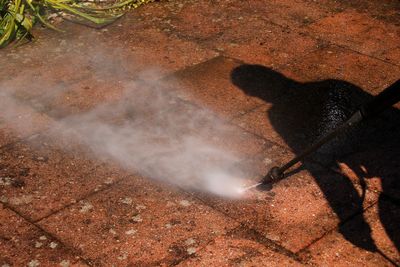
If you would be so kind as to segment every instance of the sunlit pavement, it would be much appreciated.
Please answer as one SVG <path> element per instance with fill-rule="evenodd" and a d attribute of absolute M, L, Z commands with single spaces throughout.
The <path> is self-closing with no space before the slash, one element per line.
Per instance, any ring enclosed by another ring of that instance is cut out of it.
<path fill-rule="evenodd" d="M 174 118 L 184 112 L 208 109 L 222 129 L 224 138 L 209 136 L 210 142 L 239 156 L 238 165 L 244 172 L 247 185 L 257 182 L 274 166 L 284 164 L 363 103 L 400 78 L 400 2 L 396 0 L 372 1 L 313 1 L 305 0 L 189 1 L 158 1 L 132 11 L 108 27 L 95 29 L 66 22 L 59 24 L 67 32 L 61 33 L 36 27 L 36 42 L 0 51 L 0 65 L 2 69 L 0 111 L 0 266 L 289 266 L 304 265 L 327 266 L 393 266 L 400 264 L 400 181 L 400 117 L 399 104 L 374 119 L 343 135 L 307 160 L 290 176 L 267 191 L 250 191 L 245 197 L 232 199 L 170 183 L 173 178 L 160 182 L 130 165 L 90 150 L 78 140 L 72 141 L 53 129 L 64 119 L 86 113 L 99 105 L 123 101 L 126 89 L 133 90 L 132 95 L 150 102 L 158 96 L 146 91 L 150 87 L 163 87 L 168 93 L 161 96 L 171 98 L 161 115 L 155 118 L 154 109 L 143 110 L 133 115 L 139 125 L 144 122 L 163 123 L 162 118 Z M 213 126 L 206 123 L 194 127 L 196 133 L 212 134 Z M 131 115 L 126 112 L 112 119 L 116 125 Z"/>

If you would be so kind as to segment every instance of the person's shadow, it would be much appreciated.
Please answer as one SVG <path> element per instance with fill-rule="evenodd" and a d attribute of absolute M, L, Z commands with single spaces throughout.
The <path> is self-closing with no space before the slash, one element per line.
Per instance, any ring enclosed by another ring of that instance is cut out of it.
<path fill-rule="evenodd" d="M 305 160 L 301 164 L 312 174 L 328 202 L 340 221 L 339 230 L 346 239 L 358 247 L 371 251 L 379 251 L 371 235 L 371 228 L 362 215 L 366 184 L 365 179 L 373 177 L 380 177 L 382 189 L 378 203 L 380 221 L 384 227 L 387 234 L 399 251 L 400 245 L 400 214 L 399 199 L 400 183 L 398 177 L 400 173 L 400 111 L 395 108 L 390 108 L 376 118 L 363 122 L 320 148 L 311 158 L 325 166 L 340 170 L 338 162 L 345 163 L 357 176 L 364 193 L 359 194 L 351 180 L 343 174 L 340 178 L 322 176 Z M 303 83 L 290 79 L 275 71 L 260 65 L 242 65 L 232 70 L 231 77 L 233 84 L 242 90 L 248 95 L 255 96 L 272 105 L 267 111 L 266 118 L 291 150 L 297 155 L 323 135 L 333 129 L 356 111 L 360 105 L 371 99 L 372 96 L 353 84 L 338 80 L 327 80 L 307 83 Z"/>

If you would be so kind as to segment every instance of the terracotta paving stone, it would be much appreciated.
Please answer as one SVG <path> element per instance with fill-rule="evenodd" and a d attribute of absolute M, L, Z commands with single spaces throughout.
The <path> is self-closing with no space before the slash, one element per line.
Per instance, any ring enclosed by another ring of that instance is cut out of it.
<path fill-rule="evenodd" d="M 113 45 L 117 42 L 119 49 L 117 53 L 131 64 L 130 68 L 140 72 L 143 71 L 143 67 L 151 69 L 152 68 L 157 70 L 162 74 L 170 73 L 177 70 L 205 61 L 218 55 L 218 53 L 209 49 L 203 47 L 197 43 L 186 38 L 182 38 L 170 33 L 170 30 L 162 25 L 169 19 L 164 16 L 172 16 L 171 12 L 161 11 L 161 14 L 148 13 L 156 9 L 151 7 L 142 7 L 144 8 L 133 12 L 129 15 L 122 18 L 119 23 L 113 24 L 102 32 L 104 44 Z M 157 3 L 156 6 L 165 5 L 161 3 Z M 148 12 L 146 8 L 151 8 Z M 166 10 L 163 6 L 162 10 Z M 108 40 L 111 40 L 111 44 Z"/>
<path fill-rule="evenodd" d="M 204 108 L 200 108 L 189 103 L 179 101 L 173 104 L 167 112 L 163 112 L 160 116 L 154 116 L 144 123 L 143 127 L 156 125 L 161 128 L 171 132 L 171 135 L 178 134 L 178 136 L 198 138 L 206 141 L 214 146 L 231 152 L 236 155 L 245 159 L 255 155 L 263 150 L 267 142 L 263 139 L 232 124 L 222 118 Z"/>
<path fill-rule="evenodd" d="M 175 90 L 177 95 L 185 100 L 192 102 L 198 105 L 207 108 L 228 119 L 245 113 L 260 105 L 261 101 L 254 97 L 247 96 L 240 90 L 233 85 L 231 81 L 231 73 L 235 67 L 240 66 L 242 62 L 223 57 L 218 57 L 213 59 L 176 73 L 169 78 L 177 85 L 171 90 Z"/>
<path fill-rule="evenodd" d="M 6 208 L 0 202 L 0 266 L 40 266 L 54 266 L 69 263 L 69 266 L 88 266 L 82 262 L 69 250 L 62 244 L 44 232 L 28 222 L 13 212 Z"/>
<path fill-rule="evenodd" d="M 120 99 L 123 95 L 124 86 L 120 83 L 106 83 L 99 81 L 94 81 L 88 78 L 86 81 L 70 86 L 66 92 L 51 101 L 42 104 L 43 112 L 56 119 L 78 114 L 81 112 L 89 111 L 102 103 L 112 102 Z"/>
<path fill-rule="evenodd" d="M 108 142 L 108 147 L 113 146 L 123 151 L 124 157 L 116 155 L 121 164 L 126 163 L 128 168 L 132 170 L 143 170 L 139 158 L 151 155 L 152 161 L 147 160 L 146 168 L 154 169 L 157 164 L 162 164 L 167 170 L 169 166 L 164 166 L 163 159 L 170 160 L 159 154 L 161 152 L 176 158 L 176 150 L 183 149 L 182 154 L 194 149 L 198 152 L 188 153 L 189 157 L 198 157 L 199 147 L 203 145 L 220 152 L 227 153 L 238 161 L 250 158 L 263 150 L 266 144 L 265 140 L 234 125 L 206 109 L 197 106 L 177 98 L 173 92 L 161 90 L 157 86 L 155 90 L 151 88 L 143 90 L 134 91 L 122 101 L 106 105 L 91 113 L 77 115 L 77 123 L 67 124 L 67 128 L 76 128 L 84 142 L 88 142 L 90 147 L 94 146 L 97 154 L 113 154 L 113 150 L 102 149 L 104 141 L 111 137 L 102 129 L 110 127 L 115 134 Z M 211 160 L 199 158 L 204 164 Z M 154 148 L 154 154 L 150 150 Z M 193 164 L 191 161 L 186 164 Z M 129 156 L 133 159 L 128 160 Z"/>
<path fill-rule="evenodd" d="M 398 48 L 391 49 L 379 53 L 378 52 L 376 56 L 379 58 L 383 58 L 386 61 L 388 61 L 399 66 L 400 52 L 400 47 L 396 47 Z"/>
<path fill-rule="evenodd" d="M 220 51 L 221 54 L 242 60 L 247 63 L 256 64 L 261 64 L 271 66 L 276 66 L 291 61 L 308 52 L 318 47 L 319 43 L 318 41 L 308 36 L 299 34 L 289 29 L 269 23 L 259 16 L 244 17 L 238 26 L 229 28 L 225 30 L 217 37 L 213 38 L 206 43 L 207 46 L 212 47 Z"/>
<path fill-rule="evenodd" d="M 81 55 L 75 54 L 76 60 L 71 60 L 63 65 L 61 61 L 65 61 L 68 57 L 62 59 L 52 61 L 56 65 L 51 67 L 45 66 L 38 66 L 35 72 L 29 71 L 23 72 L 15 79 L 7 80 L 2 85 L 11 91 L 10 98 L 15 104 L 19 108 L 31 109 L 29 113 L 39 116 L 45 116 L 43 113 L 52 117 L 60 117 L 62 113 L 76 111 L 80 105 L 86 107 L 81 103 L 84 96 L 86 99 L 86 106 L 93 103 L 96 99 L 98 103 L 102 101 L 116 90 L 103 89 L 99 82 L 93 80 L 93 76 L 87 68 L 88 64 L 88 60 L 82 60 Z M 79 90 L 81 96 L 79 99 L 74 93 Z M 75 63 L 80 67 L 72 68 L 69 67 Z M 23 123 L 28 123 L 30 118 L 26 118 Z M 92 88 L 87 87 L 88 84 L 96 88 Z M 98 98 L 100 89 L 102 96 Z M 31 84 L 34 79 L 35 83 Z"/>
<path fill-rule="evenodd" d="M 337 10 L 331 10 L 313 1 L 289 1 L 291 0 L 276 1 L 252 0 L 244 2 L 235 1 L 234 5 L 240 7 L 243 13 L 257 14 L 267 20 L 282 26 L 295 28 L 296 27 L 301 27 L 323 18 L 335 12 Z"/>
<path fill-rule="evenodd" d="M 154 24 L 157 21 L 163 20 L 165 18 L 171 13 L 176 14 L 182 6 L 181 3 L 176 2 L 172 1 L 166 2 L 154 1 L 154 3 L 150 5 L 144 5 L 137 9 L 131 12 L 128 16 L 124 16 L 123 18 L 128 20 L 133 19 L 140 17 L 142 19 L 136 22 L 138 23 L 132 26 L 139 24 L 144 24 L 140 26 L 149 26 L 145 24 L 151 21 L 150 25 Z M 183 2 L 185 1 L 180 1 Z"/>
<path fill-rule="evenodd" d="M 200 2 L 187 0 L 189 1 L 169 2 L 160 2 L 145 6 L 132 12 L 132 15 L 124 17 L 117 26 L 121 30 L 124 26 L 125 22 L 131 26 L 128 31 L 139 29 L 144 30 L 155 27 L 168 35 L 176 36 L 183 40 L 189 40 L 201 43 L 209 40 L 218 36 L 228 29 L 239 28 L 248 21 L 248 18 L 254 16 L 286 26 L 288 25 L 292 26 L 305 25 L 333 13 L 321 5 L 313 3 L 305 3 L 301 1 L 280 3 L 276 3 L 272 4 L 267 1 L 248 1 L 245 3 L 229 0 L 221 0 L 217 3 L 213 1 L 204 1 Z M 114 28 L 118 28 L 112 25 L 107 29 Z M 124 32 L 124 37 L 129 35 Z"/>
<path fill-rule="evenodd" d="M 83 68 L 80 64 L 87 58 L 82 56 L 85 47 L 88 46 L 86 38 L 91 38 L 91 42 L 95 42 L 100 44 L 99 35 L 95 34 L 86 27 L 79 26 L 67 23 L 59 26 L 65 28 L 65 32 L 59 32 L 39 27 L 34 27 L 35 34 L 39 37 L 34 43 L 28 43 L 17 48 L 13 47 L 7 47 L 1 51 L 0 64 L 7 64 L 8 68 L 3 69 L 5 75 L 0 78 L 0 82 L 8 82 L 12 81 L 12 85 L 17 85 L 21 84 L 38 89 L 41 89 L 41 84 L 35 82 L 35 77 L 46 77 L 46 83 L 57 81 L 71 82 L 71 74 L 75 73 L 75 78 L 78 76 L 76 70 L 80 69 L 82 77 L 88 74 L 88 70 Z M 25 76 L 29 74 L 34 77 L 30 84 L 25 79 L 18 79 L 19 75 Z M 53 70 L 58 70 L 58 76 L 54 75 Z M 74 57 L 71 55 L 82 55 Z M 76 68 L 69 68 L 73 66 Z"/>
<path fill-rule="evenodd" d="M 219 55 L 216 52 L 205 49 L 193 42 L 182 40 L 166 34 L 159 29 L 154 28 L 152 29 L 139 29 L 130 36 L 134 36 L 126 40 L 124 36 L 120 37 L 120 41 L 125 44 L 132 56 L 130 58 L 138 65 L 145 66 L 148 68 L 154 68 L 160 70 L 161 73 L 170 73 L 188 66 L 194 65 L 201 62 Z M 114 32 L 110 31 L 110 35 Z"/>
<path fill-rule="evenodd" d="M 102 102 L 110 101 L 123 97 L 124 89 L 132 90 L 132 82 L 141 79 L 147 79 L 150 83 L 158 79 L 167 73 L 195 64 L 217 55 L 215 52 L 208 52 L 192 42 L 179 40 L 178 38 L 170 37 L 156 28 L 147 28 L 144 32 L 143 28 L 129 27 L 125 30 L 114 24 L 105 31 L 90 32 L 80 26 L 67 23 L 63 23 L 62 27 L 65 27 L 69 34 L 36 46 L 26 45 L 22 51 L 28 55 L 25 59 L 21 57 L 20 51 L 9 50 L 6 56 L 21 64 L 26 61 L 25 68 L 18 77 L 12 78 L 14 68 L 7 69 L 11 74 L 4 76 L 9 78 L 0 80 L 2 86 L 9 88 L 15 98 L 27 103 L 39 112 L 43 112 L 53 117 L 59 118 L 87 110 Z M 112 46 L 107 42 L 109 34 L 113 35 L 112 39 L 121 38 L 120 42 L 127 36 L 134 36 L 136 37 L 125 41 L 129 43 L 116 46 L 114 41 Z M 126 30 L 133 31 L 130 35 L 121 35 Z M 165 46 L 160 45 L 161 38 L 165 41 Z M 35 66 L 35 71 L 28 69 L 31 65 Z M 95 48 L 91 46 L 93 42 L 97 44 Z"/>
<path fill-rule="evenodd" d="M 139 79 L 129 70 L 128 63 L 124 58 L 111 53 L 100 44 L 92 51 L 86 52 L 80 51 L 81 47 L 77 41 L 68 41 L 68 45 L 79 49 L 75 51 L 56 59 L 51 60 L 52 66 L 38 66 L 36 69 L 37 72 L 29 71 L 22 72 L 17 78 L 5 81 L 1 84 L 11 91 L 10 96 L 13 99 L 33 108 L 37 112 L 44 113 L 54 118 L 59 118 L 85 111 L 90 109 L 105 102 L 115 101 L 121 99 L 124 95 L 124 91 L 132 91 L 135 87 L 134 82 Z M 152 71 L 153 79 L 159 78 L 161 74 Z M 67 45 L 60 45 L 62 50 Z M 77 65 L 72 69 L 70 65 Z M 32 80 L 37 81 L 32 85 Z"/>
<path fill-rule="evenodd" d="M 360 186 L 353 183 L 347 178 L 325 170 L 314 164 L 306 163 L 305 167 L 294 173 L 288 178 L 278 183 L 268 192 L 253 190 L 245 199 L 235 200 L 223 200 L 200 194 L 195 195 L 202 199 L 211 206 L 261 233 L 265 237 L 279 244 L 292 252 L 297 252 L 323 235 L 327 231 L 334 228 L 340 222 L 349 218 L 375 202 L 378 197 L 373 192 L 367 191 L 364 202 L 360 197 L 362 191 Z M 253 180 L 256 181 L 266 174 L 266 169 L 273 164 L 286 161 L 288 156 L 275 148 L 265 152 L 264 157 L 260 156 L 255 158 L 252 163 L 261 172 L 257 175 L 253 175 Z"/>
<path fill-rule="evenodd" d="M 242 168 L 246 176 L 246 180 L 248 180 L 249 185 L 256 182 L 260 181 L 268 172 L 271 168 L 277 166 L 281 166 L 290 160 L 291 160 L 294 154 L 285 148 L 274 143 L 267 140 L 263 150 L 257 154 L 251 157 L 245 159 L 241 161 L 238 167 Z M 318 169 L 318 166 L 312 166 L 317 169 Z M 299 167 L 297 164 L 294 168 Z"/>
<path fill-rule="evenodd" d="M 18 83 L 22 81 L 11 80 L 9 81 L 0 81 L 0 86 L 1 90 L 0 99 L 0 147 L 31 135 L 38 132 L 45 130 L 52 124 L 52 119 L 44 114 L 37 112 L 28 105 L 24 105 L 21 101 L 16 98 L 12 88 L 18 88 Z"/>
<path fill-rule="evenodd" d="M 7 48 L 3 53 L 5 57 L 0 57 L 0 63 L 9 65 L 0 81 L 13 76 L 17 69 L 20 73 L 22 65 L 27 71 L 29 68 L 42 69 L 42 71 L 32 71 L 35 75 L 40 74 L 49 77 L 47 82 L 53 81 L 58 85 L 64 81 L 68 83 L 88 74 L 92 74 L 94 70 L 101 72 L 98 76 L 102 75 L 103 80 L 116 80 L 117 78 L 125 80 L 136 78 L 151 69 L 153 78 L 159 78 L 166 74 L 201 62 L 219 55 L 216 52 L 203 48 L 194 42 L 171 36 L 154 26 L 148 18 L 153 16 L 147 16 L 147 21 L 138 14 L 132 11 L 132 15 L 123 17 L 119 23 L 115 23 L 104 29 L 96 30 L 68 22 L 64 22 L 57 26 L 64 29 L 66 34 L 58 34 L 48 30 L 41 30 L 36 34 L 42 37 L 34 44 L 28 44 L 19 49 Z M 15 80 L 24 82 L 24 80 L 16 78 Z M 143 24 L 138 20 L 144 20 Z M 93 43 L 97 44 L 93 48 Z"/>
<path fill-rule="evenodd" d="M 2 147 L 6 145 L 15 141 L 16 140 L 18 140 L 18 138 L 15 138 L 14 134 L 14 130 L 11 129 L 6 127 L 5 123 L 0 123 L 1 128 L 0 133 L 0 147 Z"/>
<path fill-rule="evenodd" d="M 126 96 L 125 91 L 133 91 L 138 80 L 142 79 L 143 87 L 147 88 L 155 85 L 155 81 L 162 76 L 164 71 L 153 70 L 149 71 L 143 70 L 140 74 L 134 71 L 144 66 L 136 63 L 131 54 L 127 55 L 123 50 L 116 48 L 112 50 L 106 49 L 103 42 L 99 41 L 99 45 L 94 49 L 88 52 L 84 52 L 84 48 L 88 45 L 86 39 L 80 40 L 79 37 L 59 44 L 60 51 L 74 47 L 79 51 L 70 51 L 68 55 L 60 56 L 50 60 L 51 65 L 38 66 L 35 71 L 25 71 L 17 78 L 3 81 L 2 85 L 10 89 L 13 98 L 33 107 L 36 111 L 45 113 L 54 118 L 60 118 L 88 110 L 101 103 L 118 100 Z M 31 80 L 37 80 L 35 84 L 31 85 Z M 35 58 L 31 60 L 36 62 L 41 58 Z M 71 65 L 76 65 L 76 68 L 70 68 Z"/>
<path fill-rule="evenodd" d="M 216 237 L 238 225 L 228 218 L 200 203 L 186 194 L 166 186 L 160 186 L 139 177 L 132 176 L 113 187 L 89 198 L 43 220 L 39 223 L 43 228 L 52 233 L 68 245 L 81 251 L 84 258 L 96 265 L 125 264 L 145 265 L 174 264 L 192 255 L 200 248 Z"/>
<path fill-rule="evenodd" d="M 193 257 L 179 264 L 178 266 L 302 266 L 300 263 L 286 256 L 273 251 L 267 248 L 263 245 L 253 240 L 249 239 L 244 236 L 227 234 L 229 235 L 218 237 L 215 240 L 200 251 Z"/>
<path fill-rule="evenodd" d="M 36 133 L 46 130 L 52 123 L 52 119 L 45 115 L 33 112 L 32 109 L 27 108 L 21 105 L 17 110 L 13 110 L 12 114 L 8 113 L 6 116 L 5 113 L 0 114 L 0 147 L 4 146 L 30 136 Z"/>
<path fill-rule="evenodd" d="M 170 31 L 184 37 L 185 39 L 200 40 L 206 40 L 218 35 L 229 27 L 234 27 L 240 24 L 240 21 L 237 19 L 239 15 L 239 9 L 232 8 L 232 1 L 228 0 L 229 1 L 224 0 L 216 2 L 214 1 L 207 0 L 202 2 L 194 1 L 180 1 L 179 3 L 165 4 L 169 11 L 168 16 L 164 20 L 165 30 Z"/>
<path fill-rule="evenodd" d="M 150 10 L 156 9 L 157 18 L 144 18 L 140 20 L 140 27 L 144 27 L 146 21 L 150 21 L 159 28 L 171 35 L 183 39 L 193 40 L 203 46 L 226 55 L 252 62 L 278 64 L 288 61 L 295 55 L 303 52 L 315 46 L 317 42 L 311 38 L 294 33 L 290 29 L 275 25 L 267 21 L 272 12 L 265 7 L 274 8 L 278 4 L 272 5 L 268 2 L 254 1 L 241 2 L 233 1 L 221 1 L 217 4 L 211 1 L 182 1 L 178 4 L 173 2 L 169 3 L 160 3 Z M 293 7 L 293 3 L 286 3 L 279 7 L 289 9 Z M 304 20 L 313 21 L 309 16 L 305 18 L 299 18 L 302 24 Z M 139 13 L 151 14 L 144 7 Z M 297 11 L 293 10 L 294 18 Z M 279 12 L 280 15 L 288 13 Z M 309 9 L 308 15 L 312 14 Z"/>
<path fill-rule="evenodd" d="M 400 47 L 400 25 L 396 26 L 392 24 L 379 21 L 365 14 L 362 14 L 352 10 L 347 10 L 342 12 L 321 20 L 309 26 L 312 32 L 319 37 L 330 41 L 336 44 L 342 45 L 367 55 L 376 56 L 384 60 L 386 59 L 385 52 L 389 52 Z M 394 59 L 393 63 L 396 65 L 400 58 L 397 58 L 397 62 Z"/>
<path fill-rule="evenodd" d="M 398 12 L 400 5 L 398 1 L 394 0 L 371 1 L 357 0 L 352 1 L 340 0 L 335 1 L 325 0 L 321 0 L 317 2 L 320 5 L 331 10 L 336 10 L 337 12 L 346 11 L 344 10 L 356 11 L 360 13 L 365 14 L 375 19 L 396 25 L 399 25 L 399 18 L 400 16 Z M 311 1 L 316 2 L 312 0 L 305 0 L 307 1 Z"/>
<path fill-rule="evenodd" d="M 397 80 L 400 75 L 400 68 L 373 58 L 366 56 L 341 48 L 334 46 L 329 46 L 312 52 L 283 68 L 286 69 L 298 76 L 307 77 L 311 80 L 307 82 L 320 81 L 328 79 L 336 79 L 345 81 L 360 87 L 365 91 L 371 94 L 375 95 Z"/>
<path fill-rule="evenodd" d="M 96 80 L 96 77 L 89 77 L 81 78 L 77 82 L 66 84 L 64 84 L 62 89 L 57 92 L 55 91 L 50 91 L 56 86 L 50 85 L 44 85 L 47 78 L 41 79 L 44 91 L 40 92 L 35 92 L 28 87 L 22 89 L 15 98 L 15 99 L 21 103 L 21 106 L 27 106 L 32 108 L 32 112 L 43 113 L 55 119 L 59 119 L 71 115 L 86 111 L 98 105 L 107 101 L 114 101 L 120 99 L 123 94 L 124 86 L 121 82 L 113 81 L 106 82 Z M 28 82 L 33 77 L 25 77 Z M 54 82 L 59 83 L 60 81 Z"/>
<path fill-rule="evenodd" d="M 34 221 L 38 220 L 67 205 L 74 203 L 81 198 L 95 191 L 107 186 L 111 183 L 125 175 L 122 171 L 109 165 L 105 165 L 98 161 L 91 159 L 90 154 L 77 150 L 70 150 L 69 152 L 67 147 L 59 148 L 59 140 L 52 140 L 43 136 L 37 135 L 22 142 L 18 142 L 1 150 L 0 159 L 1 169 L 0 167 L 1 179 L 0 189 L 1 191 L 1 201 L 6 203 L 25 216 Z"/>
<path fill-rule="evenodd" d="M 271 124 L 270 120 L 268 118 L 268 110 L 270 110 L 272 105 L 271 104 L 267 104 L 261 106 L 254 110 L 240 117 L 237 118 L 232 122 L 247 130 L 263 137 L 285 147 L 287 147 L 286 143 L 284 139 L 274 128 Z M 298 133 L 294 132 L 295 136 L 297 134 L 301 135 L 303 133 Z"/>
<path fill-rule="evenodd" d="M 354 240 L 358 239 L 359 245 L 352 244 L 341 234 L 336 231 L 326 236 L 312 245 L 300 254 L 304 261 L 318 266 L 323 265 L 343 265 L 384 266 L 391 266 L 400 264 L 400 254 L 394 242 L 399 242 L 398 224 L 400 219 L 400 210 L 398 206 L 383 199 L 379 204 L 374 206 L 366 211 L 363 216 L 366 222 L 370 225 L 371 231 L 369 232 L 368 228 L 361 224 L 362 217 L 358 216 L 343 225 L 342 230 L 349 234 Z M 371 236 L 374 243 L 369 243 L 363 238 L 368 235 Z M 386 260 L 386 256 L 393 264 Z M 379 253 L 374 246 L 376 246 L 380 251 Z"/>
<path fill-rule="evenodd" d="M 5 66 L 0 82 L 1 90 L 19 102 L 17 112 L 5 117 L 3 111 L 6 98 L 0 98 L 0 148 L 0 249 L 6 256 L 0 255 L 0 264 L 26 265 L 37 256 L 42 265 L 56 265 L 65 258 L 77 266 L 175 265 L 295 265 L 296 259 L 311 265 L 386 265 L 390 262 L 377 252 L 367 252 L 371 247 L 371 236 L 383 254 L 399 265 L 398 207 L 389 201 L 398 201 L 397 162 L 398 110 L 393 109 L 374 120 L 373 126 L 363 125 L 335 140 L 291 172 L 291 176 L 275 185 L 270 191 L 252 190 L 241 199 L 226 199 L 197 192 L 184 192 L 168 185 L 131 175 L 135 168 L 127 155 L 120 164 L 127 162 L 131 172 L 126 172 L 105 153 L 84 153 L 86 147 L 63 136 L 53 139 L 46 134 L 30 136 L 54 125 L 54 120 L 77 114 L 77 123 L 84 126 L 94 117 L 116 127 L 129 123 L 145 131 L 157 129 L 175 135 L 190 133 L 238 156 L 237 166 L 249 184 L 259 181 L 272 166 L 280 166 L 341 121 L 359 105 L 399 78 L 398 55 L 399 17 L 397 0 L 367 1 L 256 0 L 244 1 L 224 0 L 157 1 L 132 11 L 106 28 L 92 29 L 67 22 L 57 24 L 66 34 L 35 28 L 36 43 L 0 51 L 0 66 Z M 14 231 L 23 242 L 11 243 Z M 87 131 L 83 142 L 94 137 L 94 133 Z M 91 113 L 84 113 L 99 104 L 106 104 Z M 11 209 L 43 229 L 24 221 Z M 51 242 L 60 242 L 55 249 L 50 249 Z M 49 235 L 46 241 L 39 239 L 43 235 Z M 43 243 L 40 248 L 34 248 L 37 242 Z"/>

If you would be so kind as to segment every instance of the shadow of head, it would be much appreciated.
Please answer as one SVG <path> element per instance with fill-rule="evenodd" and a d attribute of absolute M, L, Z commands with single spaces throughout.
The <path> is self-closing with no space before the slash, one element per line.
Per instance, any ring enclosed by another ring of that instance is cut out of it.
<path fill-rule="evenodd" d="M 309 99 L 314 101 L 313 104 L 314 105 L 313 112 L 320 112 L 315 105 L 319 103 L 328 105 L 337 104 L 343 109 L 349 109 L 350 112 L 355 111 L 361 104 L 373 97 L 354 84 L 341 80 L 333 79 L 327 79 L 319 81 L 305 82 L 299 82 L 288 77 L 276 71 L 261 65 L 242 64 L 231 71 L 231 79 L 232 83 L 248 95 L 260 98 L 267 102 L 273 102 L 277 97 L 294 94 L 296 94 L 305 101 Z M 299 99 L 293 99 L 294 102 Z M 318 106 L 319 109 L 324 106 Z M 335 107 L 328 107 L 332 109 Z"/>
<path fill-rule="evenodd" d="M 233 84 L 242 90 L 248 95 L 259 97 L 263 99 L 268 102 L 277 97 L 281 95 L 287 94 L 293 91 L 293 87 L 300 84 L 293 80 L 286 77 L 282 74 L 273 70 L 268 68 L 261 65 L 252 65 L 244 64 L 234 69 L 231 73 L 231 80 Z"/>

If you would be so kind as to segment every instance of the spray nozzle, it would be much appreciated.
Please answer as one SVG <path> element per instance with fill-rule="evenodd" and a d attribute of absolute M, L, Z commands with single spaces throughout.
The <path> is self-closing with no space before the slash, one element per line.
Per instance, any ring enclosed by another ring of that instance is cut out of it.
<path fill-rule="evenodd" d="M 274 183 L 282 179 L 284 174 L 279 167 L 274 167 L 272 168 L 271 168 L 267 175 L 263 178 L 262 183 L 263 184 L 269 184 Z"/>
<path fill-rule="evenodd" d="M 243 193 L 251 189 L 256 188 L 257 188 L 263 191 L 268 191 L 272 189 L 272 184 L 282 179 L 283 179 L 283 171 L 278 167 L 274 167 L 272 168 L 271 168 L 267 175 L 263 178 L 261 182 L 252 185 L 244 188 L 240 190 L 240 193 Z"/>

